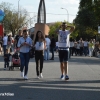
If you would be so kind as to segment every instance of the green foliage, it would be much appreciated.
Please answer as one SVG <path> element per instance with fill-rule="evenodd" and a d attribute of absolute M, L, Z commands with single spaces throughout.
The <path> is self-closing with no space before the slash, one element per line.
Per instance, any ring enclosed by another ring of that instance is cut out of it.
<path fill-rule="evenodd" d="M 17 32 L 20 27 L 21 29 L 24 25 L 28 26 L 28 22 L 30 21 L 27 21 L 27 17 L 28 13 L 25 9 L 20 9 L 19 13 L 18 10 L 19 9 L 14 9 L 14 6 L 12 4 L 4 2 L 3 1 L 0 5 L 0 9 L 2 9 L 4 11 L 5 15 L 3 22 L 4 26 L 4 29 L 6 33 L 12 32 L 13 36 L 15 36 L 13 35 L 17 33 L 15 32 Z"/>
<path fill-rule="evenodd" d="M 100 6 L 100 1 L 98 0 L 80 0 L 80 2 L 78 14 L 75 19 L 74 22 L 74 23 L 76 27 L 75 32 L 78 32 L 78 37 L 88 38 L 92 38 L 97 35 L 98 30 L 98 26 L 100 23 L 100 12 L 99 14 Z"/>

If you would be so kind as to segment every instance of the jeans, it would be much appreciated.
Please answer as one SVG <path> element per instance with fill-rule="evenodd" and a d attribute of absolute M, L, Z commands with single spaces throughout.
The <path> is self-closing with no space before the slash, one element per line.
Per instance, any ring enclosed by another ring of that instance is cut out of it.
<path fill-rule="evenodd" d="M 35 51 L 35 55 L 36 67 L 36 72 L 38 77 L 39 75 L 39 70 L 40 72 L 41 73 L 42 73 L 43 65 L 44 56 L 43 55 L 43 51 L 42 50 L 40 51 Z M 39 63 L 40 65 L 40 71 L 39 68 Z M 40 64 L 39 62 L 40 60 Z"/>
<path fill-rule="evenodd" d="M 93 48 L 89 48 L 89 55 L 90 57 L 93 56 Z"/>
<path fill-rule="evenodd" d="M 30 57 L 29 59 L 29 53 L 24 53 L 20 52 L 20 55 L 21 65 L 20 69 L 22 73 L 24 70 L 24 66 L 25 68 L 25 70 L 24 75 L 27 75 L 28 71 L 28 66 Z"/>
<path fill-rule="evenodd" d="M 6 52 L 6 46 L 8 45 L 3 45 L 3 47 L 4 55 Z"/>
<path fill-rule="evenodd" d="M 5 61 L 4 64 L 4 68 L 6 68 L 6 66 L 9 67 L 9 61 Z"/>
<path fill-rule="evenodd" d="M 86 57 L 88 53 L 88 47 L 84 47 L 84 53 Z"/>
<path fill-rule="evenodd" d="M 49 53 L 50 47 L 48 45 L 46 50 L 44 50 L 44 59 L 47 60 L 49 59 Z"/>

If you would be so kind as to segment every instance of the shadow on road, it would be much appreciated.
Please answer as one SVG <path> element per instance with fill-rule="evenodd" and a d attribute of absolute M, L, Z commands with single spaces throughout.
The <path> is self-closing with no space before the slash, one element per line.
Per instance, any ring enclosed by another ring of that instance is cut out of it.
<path fill-rule="evenodd" d="M 93 80 L 71 81 L 70 80 L 66 82 L 67 81 L 63 81 L 56 79 L 47 79 L 39 80 L 34 78 L 27 80 L 20 79 L 16 78 L 0 78 L 0 81 L 4 81 L 5 83 L 10 81 L 14 81 L 16 83 L 10 84 L 1 84 L 0 87 L 0 92 L 3 93 L 7 92 L 14 93 L 14 97 L 10 97 L 4 96 L 6 97 L 0 97 L 1 100 L 6 100 L 4 99 L 9 100 L 62 100 L 67 98 L 67 100 L 99 100 L 100 98 L 100 87 L 96 87 L 92 85 L 93 86 L 78 85 L 80 84 L 84 84 L 84 83 L 86 84 L 93 83 L 91 84 L 100 83 L 100 80 L 95 80 L 95 81 Z"/>

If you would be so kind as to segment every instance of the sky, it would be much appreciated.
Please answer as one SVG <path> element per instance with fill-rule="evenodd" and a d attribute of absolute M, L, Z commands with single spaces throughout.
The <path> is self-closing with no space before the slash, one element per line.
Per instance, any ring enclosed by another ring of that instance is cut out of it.
<path fill-rule="evenodd" d="M 46 12 L 46 23 L 61 21 L 67 20 L 71 23 L 72 23 L 76 16 L 78 11 L 79 3 L 80 0 L 45 0 Z M 35 24 L 37 21 L 37 17 L 36 17 L 38 10 L 40 0 L 5 0 L 0 0 L 0 4 L 2 2 L 6 2 L 10 3 L 14 5 L 15 9 L 18 9 L 18 1 L 19 1 L 19 7 L 21 8 L 25 8 L 29 13 L 30 18 L 34 17 L 32 18 L 36 19 L 34 20 Z M 63 8 L 65 9 L 60 9 Z"/>

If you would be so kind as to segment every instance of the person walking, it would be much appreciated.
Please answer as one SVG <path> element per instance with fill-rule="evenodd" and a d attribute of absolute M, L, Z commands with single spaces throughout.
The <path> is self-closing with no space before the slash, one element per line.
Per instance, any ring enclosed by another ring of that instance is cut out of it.
<path fill-rule="evenodd" d="M 45 36 L 46 48 L 44 51 L 44 60 L 49 60 L 49 57 L 50 45 L 51 42 L 47 35 Z"/>
<path fill-rule="evenodd" d="M 2 36 L 0 36 L 0 54 L 2 54 L 2 46 L 3 40 Z"/>
<path fill-rule="evenodd" d="M 10 58 L 11 54 L 10 54 L 8 49 L 6 49 L 6 51 L 4 55 L 4 70 L 6 70 L 6 68 L 10 67 L 9 66 Z M 6 66 L 7 66 L 8 67 L 6 67 Z"/>
<path fill-rule="evenodd" d="M 3 51 L 5 55 L 7 44 L 8 38 L 4 32 L 3 43 Z"/>
<path fill-rule="evenodd" d="M 56 45 L 56 41 L 54 37 L 54 34 L 52 34 L 51 42 L 50 46 L 50 50 L 52 54 L 52 56 L 50 60 L 54 60 L 54 50 Z"/>
<path fill-rule="evenodd" d="M 17 34 L 14 41 L 14 47 L 17 48 L 18 48 L 18 41 L 21 36 L 22 38 L 22 30 L 19 30 L 18 32 L 18 36 Z"/>
<path fill-rule="evenodd" d="M 92 57 L 93 55 L 94 44 L 93 43 L 91 39 L 88 45 L 89 49 L 89 57 Z"/>
<path fill-rule="evenodd" d="M 35 49 L 35 58 L 36 66 L 36 70 L 37 78 L 40 79 L 38 78 L 43 78 L 42 72 L 43 68 L 44 55 L 43 57 L 44 53 L 43 55 L 45 48 L 46 50 L 46 44 L 44 36 L 42 32 L 41 31 L 37 31 L 34 43 Z M 39 68 L 39 63 L 40 65 L 40 71 Z"/>
<path fill-rule="evenodd" d="M 62 79 L 68 80 L 69 79 L 68 72 L 68 66 L 69 52 L 69 42 L 70 32 L 71 34 L 74 30 L 74 27 L 72 26 L 67 26 L 66 23 L 62 23 L 62 25 L 57 29 L 58 37 L 59 47 L 58 45 L 59 55 L 60 64 L 61 70 L 61 75 L 62 73 L 61 78 Z M 66 28 L 71 28 L 68 30 L 66 30 Z M 61 29 L 61 30 L 58 29 L 62 28 Z"/>
<path fill-rule="evenodd" d="M 88 41 L 89 40 L 85 39 L 84 44 L 84 55 L 87 56 L 88 52 Z"/>
<path fill-rule="evenodd" d="M 21 77 L 24 77 L 24 79 L 28 79 L 27 75 L 28 73 L 28 66 L 30 57 L 29 56 L 29 51 L 32 46 L 32 40 L 29 36 L 28 38 L 28 34 L 27 30 L 23 30 L 23 36 L 19 38 L 17 47 L 20 48 L 20 56 L 21 64 L 20 68 L 21 72 Z M 24 69 L 25 66 L 25 71 Z"/>

